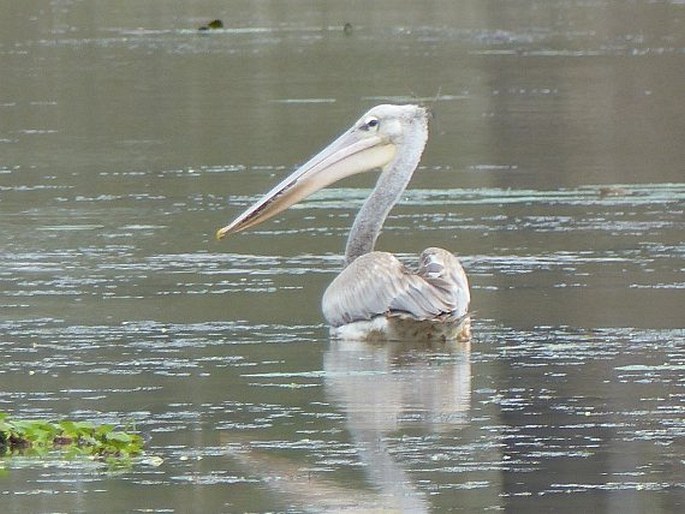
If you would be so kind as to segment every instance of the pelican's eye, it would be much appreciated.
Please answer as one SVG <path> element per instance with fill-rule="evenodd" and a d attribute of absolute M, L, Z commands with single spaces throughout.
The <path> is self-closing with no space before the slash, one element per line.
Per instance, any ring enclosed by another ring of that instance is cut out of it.
<path fill-rule="evenodd" d="M 365 120 L 364 124 L 361 127 L 362 130 L 368 131 L 377 130 L 380 124 L 380 120 L 377 118 L 372 116 Z"/>

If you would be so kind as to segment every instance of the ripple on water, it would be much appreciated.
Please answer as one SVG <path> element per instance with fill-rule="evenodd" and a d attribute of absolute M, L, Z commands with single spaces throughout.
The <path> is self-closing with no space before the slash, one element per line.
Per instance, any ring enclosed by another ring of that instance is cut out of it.
<path fill-rule="evenodd" d="M 0 345 L 5 364 L 2 372 L 31 381 L 29 373 L 57 373 L 94 378 L 52 391 L 26 389 L 4 390 L 0 400 L 26 415 L 51 416 L 58 405 L 79 405 L 72 417 L 116 422 L 132 420 L 148 439 L 149 452 L 166 460 L 164 470 L 137 469 L 125 478 L 141 485 L 190 483 L 206 485 L 263 484 L 279 476 L 309 475 L 312 481 L 366 470 L 368 465 L 363 433 L 351 432 L 362 440 L 350 439 L 350 413 L 332 397 L 322 397 L 325 370 L 292 367 L 294 355 L 278 349 L 298 342 L 312 327 L 259 326 L 260 341 L 253 340 L 255 327 L 243 322 L 173 324 L 145 321 L 96 326 L 68 325 L 57 319 L 40 319 L 1 322 L 0 331 L 12 340 Z M 499 494 L 554 494 L 566 491 L 581 494 L 594 490 L 594 481 L 563 480 L 544 472 L 558 462 L 577 476 L 587 461 L 603 470 L 600 486 L 606 490 L 659 490 L 681 484 L 663 469 L 680 465 L 675 447 L 683 437 L 683 384 L 680 378 L 685 360 L 685 331 L 679 330 L 610 329 L 582 330 L 561 326 L 547 326 L 524 330 L 499 326 L 491 320 L 479 319 L 473 329 L 480 339 L 472 345 L 469 361 L 473 372 L 469 421 L 452 430 L 434 433 L 418 430 L 410 418 L 402 419 L 395 431 L 375 434 L 376 450 L 404 468 L 419 490 L 457 491 L 461 494 L 493 488 L 501 475 L 525 473 L 529 481 Z M 216 396 L 205 390 L 199 400 L 181 396 L 200 380 L 216 380 L 220 375 L 225 386 Z M 601 463 L 604 458 L 631 450 L 634 460 L 609 469 Z M 59 479 L 60 464 L 43 468 L 46 484 Z M 241 343 L 271 346 L 267 354 L 247 352 Z M 436 354 L 435 366 L 450 365 L 449 354 Z M 120 371 L 134 370 L 126 386 L 120 383 Z M 646 442 L 656 447 L 644 454 L 635 446 Z M 192 434 L 213 433 L 209 440 L 196 440 Z M 264 387 L 274 392 L 269 396 L 254 393 Z M 505 375 L 493 382 L 492 373 Z M 288 384 L 314 387 L 281 387 Z M 130 408 L 121 412 L 122 401 Z"/>
<path fill-rule="evenodd" d="M 685 395 L 680 377 L 685 359 L 685 330 L 608 329 L 580 331 L 565 327 L 542 327 L 531 331 L 506 330 L 498 332 L 497 341 L 486 342 L 475 351 L 474 360 L 486 366 L 491 362 L 506 363 L 512 386 L 502 389 L 475 389 L 475 400 L 480 406 L 474 410 L 486 411 L 493 405 L 507 423 L 489 424 L 486 416 L 482 419 L 480 429 L 502 454 L 497 468 L 534 471 L 552 460 L 560 460 L 571 466 L 570 461 L 603 459 L 608 451 L 633 451 L 637 467 L 632 471 L 644 480 L 631 484 L 622 480 L 613 482 L 625 469 L 609 472 L 608 480 L 601 481 L 608 488 L 650 487 L 651 479 L 661 474 L 660 468 L 647 465 L 642 460 L 656 458 L 652 455 L 643 455 L 631 445 L 639 441 L 647 441 L 669 449 L 684 436 L 682 399 Z M 556 492 L 571 485 L 548 483 L 544 489 L 532 492 Z M 676 466 L 677 455 L 667 451 L 657 458 L 663 465 L 663 459 Z M 539 386 L 516 387 L 518 381 Z M 450 460 L 447 449 L 440 460 Z M 462 466 L 468 466 L 473 453 Z M 460 469 L 449 466 L 452 471 Z"/>
<path fill-rule="evenodd" d="M 467 409 L 449 431 L 429 432 L 419 421 L 427 416 L 415 404 L 406 409 L 393 431 L 373 434 L 367 441 L 354 432 L 349 408 L 332 395 L 319 356 L 328 343 L 320 326 L 223 321 L 165 323 L 151 319 L 88 323 L 54 317 L 7 317 L 0 321 L 0 373 L 6 386 L 0 394 L 0 406 L 26 416 L 62 417 L 134 424 L 147 437 L 149 452 L 165 459 L 164 469 L 136 469 L 124 478 L 142 485 L 250 486 L 304 473 L 311 489 L 319 477 L 361 476 L 368 467 L 368 440 L 377 443 L 377 454 L 399 465 L 421 494 L 447 491 L 492 493 L 491 497 L 592 493 L 595 482 L 615 491 L 659 491 L 684 485 L 675 471 L 683 469 L 679 443 L 683 438 L 683 382 L 685 331 L 611 327 L 589 330 L 557 325 L 538 325 L 526 330 L 500 325 L 489 319 L 476 320 L 468 365 L 470 370 Z M 403 237 L 408 227 L 419 232 L 458 227 L 461 235 L 493 238 L 492 253 L 462 257 L 478 287 L 497 289 L 511 286 L 491 279 L 554 275 L 555 284 L 589 288 L 594 271 L 628 277 L 624 286 L 679 289 L 680 279 L 651 281 L 655 271 L 679 270 L 683 254 L 681 213 L 685 186 L 637 186 L 621 197 L 601 197 L 593 187 L 558 191 L 452 190 L 409 190 L 405 206 L 433 205 L 434 214 L 410 213 L 399 207 L 385 232 Z M 333 274 L 340 266 L 339 256 L 297 251 L 294 256 L 207 252 L 143 252 L 133 243 L 80 244 L 93 225 L 84 217 L 60 234 L 65 243 L 56 250 L 26 251 L 16 246 L 0 251 L 3 312 L 29 310 L 41 299 L 83 297 L 105 300 L 172 297 L 178 295 L 271 294 L 284 287 L 300 287 L 313 272 Z M 322 230 L 342 233 L 366 192 L 340 189 L 327 192 L 302 205 L 309 215 L 345 225 Z M 164 229 L 162 223 L 141 223 L 131 217 L 118 230 L 152 237 Z M 256 233 L 255 238 L 298 235 L 297 231 L 274 225 Z M 58 463 L 41 471 L 47 485 L 64 479 Z M 534 246 L 535 234 L 563 237 L 559 247 Z M 509 244 L 506 235 L 521 229 L 532 238 L 525 247 Z M 417 378 L 399 366 L 384 375 L 399 382 Z M 113 200 L 84 194 L 76 201 L 90 208 Z M 500 491 L 501 477 L 520 477 L 523 472 L 527 480 Z M 450 363 L 446 353 L 429 360 L 431 370 Z M 526 216 L 509 214 L 506 206 L 526 204 Z M 583 242 L 588 235 L 608 238 L 589 249 Z M 200 197 L 202 208 L 214 209 L 216 198 Z M 280 285 L 279 276 L 301 277 L 292 284 Z M 573 247 L 570 236 L 581 234 L 580 242 Z M 470 205 L 478 205 L 479 215 L 468 211 Z"/>

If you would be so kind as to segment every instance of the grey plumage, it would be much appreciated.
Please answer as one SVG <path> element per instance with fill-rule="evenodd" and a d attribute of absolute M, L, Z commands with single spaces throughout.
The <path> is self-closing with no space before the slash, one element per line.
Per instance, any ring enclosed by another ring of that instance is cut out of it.
<path fill-rule="evenodd" d="M 338 327 L 348 323 L 372 319 L 377 316 L 410 318 L 416 321 L 433 320 L 443 322 L 455 321 L 467 314 L 470 296 L 467 279 L 463 268 L 456 257 L 448 251 L 438 248 L 428 248 L 420 255 L 418 271 L 414 272 L 409 269 L 390 253 L 374 251 L 360 256 L 344 269 L 326 290 L 322 302 L 324 317 L 331 326 Z"/>

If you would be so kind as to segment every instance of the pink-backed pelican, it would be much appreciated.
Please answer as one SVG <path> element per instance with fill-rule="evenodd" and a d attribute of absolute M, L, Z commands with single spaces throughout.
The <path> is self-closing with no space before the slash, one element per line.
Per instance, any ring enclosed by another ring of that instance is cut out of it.
<path fill-rule="evenodd" d="M 375 242 L 391 209 L 399 199 L 417 167 L 428 137 L 429 112 L 419 105 L 393 105 L 383 104 L 370 109 L 348 130 L 286 178 L 228 225 L 218 230 L 216 235 L 218 239 L 254 226 L 272 217 L 317 191 L 343 178 L 359 173 L 376 169 L 382 170 L 377 184 L 357 215 L 348 238 L 345 253 L 345 267 L 325 291 L 322 301 L 322 310 L 334 337 L 351 339 L 396 340 L 418 339 L 441 340 L 468 339 L 470 332 L 468 312 L 470 295 L 467 277 L 458 259 L 449 251 L 439 248 L 428 248 L 420 255 L 418 271 L 411 271 L 390 253 L 374 251 Z"/>

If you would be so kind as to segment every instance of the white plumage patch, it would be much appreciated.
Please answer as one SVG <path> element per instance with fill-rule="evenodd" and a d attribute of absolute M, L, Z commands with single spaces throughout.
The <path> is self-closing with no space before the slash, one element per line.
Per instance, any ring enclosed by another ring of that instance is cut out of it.
<path fill-rule="evenodd" d="M 337 327 L 331 327 L 330 334 L 332 338 L 342 340 L 377 342 L 394 341 L 435 342 L 458 341 L 469 341 L 471 336 L 470 325 L 470 317 L 466 316 L 458 320 L 448 321 L 417 321 L 412 319 L 397 317 L 390 317 L 382 315 L 369 320 L 357 321 Z"/>

